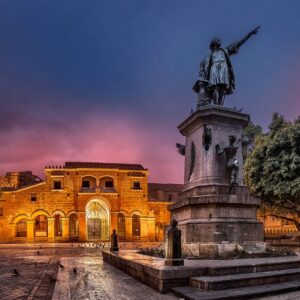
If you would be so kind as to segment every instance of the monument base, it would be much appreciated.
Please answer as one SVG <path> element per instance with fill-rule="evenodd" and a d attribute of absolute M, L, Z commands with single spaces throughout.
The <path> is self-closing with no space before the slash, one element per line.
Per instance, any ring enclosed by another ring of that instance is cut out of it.
<path fill-rule="evenodd" d="M 195 244 L 211 243 L 216 246 L 225 242 L 231 244 L 242 244 L 246 242 L 262 242 L 264 237 L 263 228 L 263 223 L 257 220 L 257 209 L 260 203 L 259 199 L 251 197 L 247 188 L 243 186 L 239 186 L 235 187 L 235 194 L 231 195 L 225 194 L 226 187 L 213 185 L 194 188 L 186 191 L 181 194 L 178 202 L 169 206 L 172 217 L 178 220 L 178 227 L 181 231 L 183 244 Z"/>
<path fill-rule="evenodd" d="M 182 243 L 182 250 L 183 254 L 187 257 L 203 258 L 207 258 L 212 259 L 218 257 L 225 257 L 231 254 L 240 252 L 244 252 L 248 254 L 255 254 L 257 255 L 265 253 L 266 249 L 266 243 L 258 241 L 256 242 L 249 242 L 241 243 L 233 242 L 211 243 L 213 242 L 205 243 Z"/>

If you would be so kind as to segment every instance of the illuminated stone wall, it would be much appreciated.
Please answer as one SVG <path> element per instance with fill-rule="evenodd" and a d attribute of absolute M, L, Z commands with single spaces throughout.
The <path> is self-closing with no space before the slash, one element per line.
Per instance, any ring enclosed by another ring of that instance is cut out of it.
<path fill-rule="evenodd" d="M 148 201 L 148 171 L 140 165 L 102 164 L 66 163 L 64 167 L 45 167 L 45 181 L 40 182 L 36 181 L 30 185 L 16 185 L 13 190 L 7 187 L 2 189 L 0 204 L 0 242 L 29 242 L 88 241 L 103 241 L 108 240 L 113 229 L 122 232 L 121 240 L 130 241 L 134 240 L 145 241 L 161 240 L 163 236 L 156 228 L 156 224 L 169 224 L 169 213 L 167 209 L 167 203 L 162 203 L 158 201 Z"/>

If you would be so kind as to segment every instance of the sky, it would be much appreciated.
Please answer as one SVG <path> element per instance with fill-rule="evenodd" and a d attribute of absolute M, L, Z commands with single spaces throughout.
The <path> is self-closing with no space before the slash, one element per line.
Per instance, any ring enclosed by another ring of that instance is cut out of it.
<path fill-rule="evenodd" d="M 192 88 L 198 77 L 199 62 L 209 53 L 209 42 L 215 36 L 220 36 L 224 46 L 241 38 L 257 25 L 262 25 L 259 33 L 248 41 L 232 59 L 236 80 L 236 89 L 234 94 L 226 98 L 225 106 L 243 108 L 243 112 L 250 114 L 252 121 L 266 129 L 275 110 L 291 121 L 300 115 L 299 93 L 300 73 L 300 1 L 254 0 L 250 1 L 230 0 L 224 1 L 180 0 L 113 0 L 109 1 L 99 0 L 0 0 L 0 172 L 30 170 L 41 176 L 46 165 L 62 165 L 66 161 L 75 161 L 139 163 L 150 170 L 150 182 L 183 183 L 183 157 L 176 152 L 175 143 L 184 141 L 177 128 L 195 106 L 197 100 Z"/>

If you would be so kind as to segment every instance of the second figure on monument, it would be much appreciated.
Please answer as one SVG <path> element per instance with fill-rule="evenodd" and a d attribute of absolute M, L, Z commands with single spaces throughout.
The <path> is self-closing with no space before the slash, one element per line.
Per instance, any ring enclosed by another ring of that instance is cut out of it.
<path fill-rule="evenodd" d="M 221 154 L 225 153 L 227 165 L 227 168 L 230 174 L 229 188 L 228 193 L 231 193 L 231 191 L 234 185 L 237 185 L 237 177 L 239 170 L 239 165 L 237 157 L 237 153 L 241 140 L 239 139 L 236 144 L 236 136 L 234 135 L 230 135 L 229 138 L 229 145 L 221 150 L 219 145 L 217 143 L 216 147 L 216 151 L 218 156 L 223 155 Z"/>

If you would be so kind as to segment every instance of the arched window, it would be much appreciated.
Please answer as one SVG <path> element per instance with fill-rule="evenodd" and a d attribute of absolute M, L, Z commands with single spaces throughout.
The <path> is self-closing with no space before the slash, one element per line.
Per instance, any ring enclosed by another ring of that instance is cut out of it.
<path fill-rule="evenodd" d="M 94 192 L 96 187 L 96 179 L 94 177 L 90 176 L 84 176 L 82 179 L 81 188 L 81 192 Z"/>
<path fill-rule="evenodd" d="M 101 192 L 115 192 L 116 190 L 115 191 L 115 186 L 113 178 L 108 176 L 104 176 L 106 177 L 101 177 L 100 180 L 100 186 Z"/>
<path fill-rule="evenodd" d="M 59 237 L 62 236 L 62 220 L 61 215 L 57 214 L 55 216 L 54 226 L 55 224 L 55 236 Z"/>
<path fill-rule="evenodd" d="M 132 236 L 140 236 L 140 216 L 139 216 L 135 214 L 133 215 L 132 216 Z"/>
<path fill-rule="evenodd" d="M 125 218 L 124 214 L 120 213 L 118 214 L 117 227 L 117 233 L 120 237 L 124 237 L 125 235 Z"/>
<path fill-rule="evenodd" d="M 38 237 L 45 237 L 47 236 L 48 226 L 47 221 L 47 217 L 43 215 L 38 215 L 35 219 L 35 236 Z"/>
<path fill-rule="evenodd" d="M 78 218 L 76 214 L 72 214 L 69 219 L 69 235 L 71 239 L 75 239 L 78 238 Z"/>
<path fill-rule="evenodd" d="M 16 227 L 16 237 L 27 237 L 27 223 L 26 219 L 21 219 L 21 220 L 17 222 Z"/>

